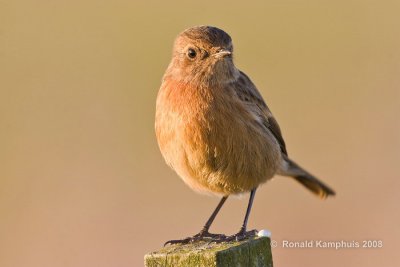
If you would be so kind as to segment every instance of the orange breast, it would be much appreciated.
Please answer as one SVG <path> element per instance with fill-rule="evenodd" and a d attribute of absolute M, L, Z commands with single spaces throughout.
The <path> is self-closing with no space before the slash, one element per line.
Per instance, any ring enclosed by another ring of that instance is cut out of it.
<path fill-rule="evenodd" d="M 280 160 L 280 150 L 275 140 L 270 133 L 260 126 L 253 114 L 232 94 L 224 88 L 195 88 L 171 81 L 163 82 L 158 95 L 156 110 L 156 134 L 160 149 L 166 161 L 190 187 L 197 191 L 214 193 L 227 195 L 249 191 L 273 176 L 277 170 Z"/>

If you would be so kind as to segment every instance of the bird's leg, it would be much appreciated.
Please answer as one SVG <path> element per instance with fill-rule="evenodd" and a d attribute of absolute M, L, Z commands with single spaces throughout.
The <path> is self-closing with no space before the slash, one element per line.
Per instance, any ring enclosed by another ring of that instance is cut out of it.
<path fill-rule="evenodd" d="M 222 234 L 215 234 L 209 233 L 209 229 L 215 218 L 223 205 L 228 197 L 229 196 L 227 196 L 222 197 L 222 198 L 212 214 L 205 224 L 200 232 L 192 237 L 190 237 L 180 240 L 170 240 L 165 243 L 164 246 L 170 244 L 185 244 L 207 239 L 222 239 L 226 238 L 226 236 Z"/>
<path fill-rule="evenodd" d="M 213 237 L 211 238 L 217 237 L 222 235 L 218 234 L 212 234 L 208 232 L 210 227 L 218 213 L 228 197 L 229 196 L 224 196 L 219 203 L 210 217 L 205 224 L 200 232 L 196 235 L 194 236 L 205 237 Z"/>
<path fill-rule="evenodd" d="M 249 217 L 253 202 L 257 187 L 256 189 L 251 190 L 249 201 L 242 227 L 241 228 L 238 233 L 231 236 L 225 237 L 227 238 L 222 238 L 219 240 L 217 240 L 217 242 L 236 241 L 244 240 L 245 239 L 250 237 L 254 237 L 257 233 L 259 231 L 255 230 L 247 231 L 247 227 L 248 217 Z"/>

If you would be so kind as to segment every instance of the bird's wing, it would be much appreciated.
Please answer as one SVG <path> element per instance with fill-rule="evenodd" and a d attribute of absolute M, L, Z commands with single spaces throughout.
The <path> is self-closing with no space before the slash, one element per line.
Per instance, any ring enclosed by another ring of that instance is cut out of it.
<path fill-rule="evenodd" d="M 248 76 L 242 72 L 240 72 L 240 76 L 236 84 L 235 89 L 240 100 L 246 102 L 246 104 L 251 106 L 253 111 L 255 111 L 257 116 L 261 119 L 263 125 L 269 129 L 278 142 L 281 150 L 283 154 L 287 155 L 286 145 L 284 140 L 279 126 L 265 102 L 257 89 Z"/>

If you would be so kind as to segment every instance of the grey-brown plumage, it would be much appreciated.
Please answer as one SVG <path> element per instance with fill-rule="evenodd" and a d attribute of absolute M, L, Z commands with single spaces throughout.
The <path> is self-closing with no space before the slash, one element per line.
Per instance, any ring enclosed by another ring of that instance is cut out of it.
<path fill-rule="evenodd" d="M 289 159 L 285 143 L 278 124 L 259 92 L 248 76 L 236 68 L 232 58 L 233 48 L 230 36 L 218 28 L 207 26 L 201 26 L 188 29 L 181 33 L 175 41 L 172 60 L 165 73 L 157 99 L 156 112 L 156 134 L 160 149 L 166 161 L 190 187 L 197 191 L 219 194 L 226 196 L 252 191 L 250 207 L 256 188 L 277 174 L 292 177 L 314 193 L 321 197 L 334 195 L 334 191 Z M 248 213 L 243 228 L 245 233 Z"/>

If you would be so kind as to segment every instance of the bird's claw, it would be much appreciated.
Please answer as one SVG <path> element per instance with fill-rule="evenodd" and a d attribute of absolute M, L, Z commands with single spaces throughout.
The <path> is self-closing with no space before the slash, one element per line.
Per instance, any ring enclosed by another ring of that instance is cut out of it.
<path fill-rule="evenodd" d="M 223 234 L 216 234 L 210 233 L 207 231 L 203 231 L 205 232 L 201 232 L 191 237 L 189 237 L 179 240 L 170 240 L 164 243 L 164 246 L 169 245 L 181 244 L 185 245 L 184 244 L 194 243 L 200 241 L 219 242 L 219 241 L 224 239 L 228 237 Z"/>
<path fill-rule="evenodd" d="M 227 236 L 224 238 L 219 239 L 215 241 L 217 243 L 238 241 L 242 241 L 246 239 L 251 238 L 256 236 L 258 232 L 257 230 L 246 231 L 244 230 L 240 230 L 238 233 L 230 236 Z"/>
<path fill-rule="evenodd" d="M 179 240 L 170 240 L 164 243 L 164 246 L 168 245 L 172 245 L 179 244 L 183 245 L 200 241 L 207 241 L 211 243 L 213 242 L 218 243 L 240 241 L 250 238 L 254 237 L 257 235 L 258 231 L 256 230 L 246 231 L 242 229 L 236 234 L 229 236 L 227 236 L 223 234 L 214 234 L 207 232 L 201 232 L 198 234 L 194 235 L 194 236 Z"/>

